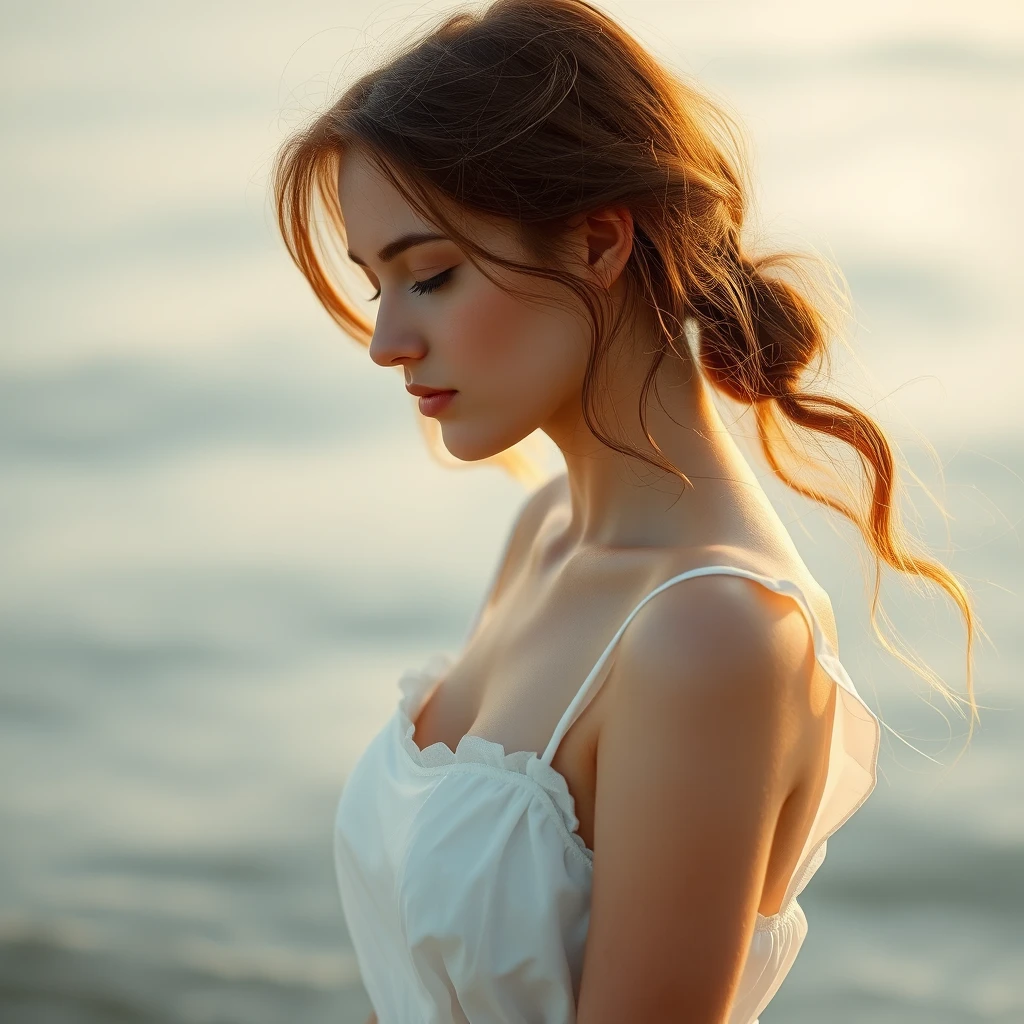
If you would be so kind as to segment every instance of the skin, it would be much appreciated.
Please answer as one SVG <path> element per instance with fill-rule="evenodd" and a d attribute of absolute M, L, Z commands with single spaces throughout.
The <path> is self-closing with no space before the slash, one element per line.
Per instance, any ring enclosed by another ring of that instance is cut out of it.
<path fill-rule="evenodd" d="M 507 750 L 540 750 L 587 671 L 630 609 L 660 581 L 696 565 L 726 563 L 797 581 L 837 651 L 831 609 L 688 358 L 664 360 L 648 404 L 648 426 L 664 453 L 695 484 L 682 492 L 679 480 L 608 448 L 592 434 L 582 417 L 582 390 L 588 351 L 588 325 L 582 308 L 527 302 L 501 292 L 451 240 L 431 240 L 384 261 L 378 251 L 407 232 L 433 232 L 356 148 L 342 159 L 337 189 L 352 255 L 381 302 L 368 354 L 381 367 L 403 366 L 406 381 L 459 392 L 438 417 L 445 446 L 454 457 L 471 462 L 499 453 L 540 428 L 564 455 L 567 473 L 539 490 L 520 513 L 485 608 L 494 608 L 439 692 L 419 713 L 415 740 L 421 747 L 440 739 L 454 749 L 461 734 L 492 732 Z M 778 911 L 823 788 L 836 688 L 816 665 L 805 619 L 793 601 L 746 579 L 719 575 L 696 578 L 662 592 L 642 609 L 621 638 L 614 670 L 560 745 L 551 765 L 565 777 L 576 802 L 581 837 L 595 853 L 591 914 L 577 1013 L 580 1024 L 637 1019 L 683 1019 L 694 1024 L 726 1024 L 757 915 Z M 652 322 L 634 318 L 612 342 L 607 374 L 598 379 L 598 419 L 611 433 L 653 454 L 641 428 L 637 402 L 655 332 Z M 626 301 L 624 268 L 632 250 L 633 220 L 627 207 L 615 207 L 577 216 L 571 234 L 575 268 L 600 286 L 609 317 Z M 526 259 L 505 226 L 468 215 L 460 226 L 502 256 Z M 505 279 L 563 303 L 570 300 L 555 284 L 522 275 Z M 427 295 L 409 289 L 450 269 L 446 282 Z"/>
<path fill-rule="evenodd" d="M 382 245 L 408 232 L 432 230 L 356 149 L 342 161 L 338 190 L 351 252 L 365 262 L 364 273 L 381 295 L 369 356 L 380 366 L 404 366 L 406 381 L 460 392 L 439 417 L 444 444 L 451 454 L 464 461 L 476 461 L 506 450 L 539 428 L 560 448 L 567 466 L 572 515 L 551 554 L 565 558 L 582 549 L 696 544 L 720 536 L 724 502 L 762 513 L 771 505 L 710 399 L 707 387 L 688 361 L 665 360 L 656 382 L 663 402 L 649 402 L 648 426 L 665 454 L 700 486 L 672 505 L 681 485 L 643 464 L 611 450 L 594 436 L 582 419 L 582 388 L 588 352 L 588 333 L 582 310 L 567 313 L 540 304 L 534 308 L 504 293 L 487 279 L 452 241 L 435 241 L 409 249 L 385 265 L 374 258 Z M 646 453 L 655 452 L 642 431 L 637 410 L 653 329 L 651 322 L 632 323 L 613 343 L 598 405 L 599 420 Z M 617 309 L 625 299 L 624 268 L 632 248 L 632 217 L 626 207 L 581 216 L 572 236 L 577 263 L 606 289 L 610 309 Z M 506 257 L 525 258 L 505 229 L 468 218 L 473 236 Z M 427 295 L 412 294 L 408 288 L 452 268 L 451 279 Z M 556 285 L 520 274 L 515 282 L 556 297 Z"/>

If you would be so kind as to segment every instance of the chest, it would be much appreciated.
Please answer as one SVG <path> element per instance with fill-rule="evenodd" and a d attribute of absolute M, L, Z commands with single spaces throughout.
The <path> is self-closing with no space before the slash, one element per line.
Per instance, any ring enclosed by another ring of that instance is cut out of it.
<path fill-rule="evenodd" d="M 640 596 L 679 570 L 678 564 L 635 560 L 615 564 L 579 563 L 549 579 L 525 570 L 516 574 L 486 614 L 456 662 L 425 701 L 415 720 L 414 742 L 420 749 L 441 741 L 453 752 L 467 732 L 501 744 L 507 754 L 516 751 L 544 752 L 568 708 Z M 830 700 L 832 684 L 819 668 L 812 699 L 819 707 L 808 706 L 806 725 L 806 764 L 776 832 L 764 900 L 765 913 L 780 899 L 828 772 L 827 751 L 833 717 L 821 714 L 821 705 Z M 550 764 L 566 781 L 579 820 L 578 835 L 593 852 L 597 786 L 597 752 L 602 723 L 615 706 L 616 682 L 614 649 L 589 689 L 590 699 L 559 740 Z M 831 642 L 835 643 L 835 628 L 826 596 L 817 599 L 809 579 L 806 587 Z M 794 567 L 786 567 L 780 574 L 794 573 Z"/>
<path fill-rule="evenodd" d="M 506 753 L 525 751 L 543 753 L 569 707 L 634 603 L 634 588 L 597 587 L 581 572 L 562 576 L 543 587 L 523 576 L 513 582 L 484 618 L 451 669 L 424 702 L 415 722 L 414 743 L 421 749 L 440 741 L 453 751 L 467 732 L 502 745 Z M 550 765 L 564 778 L 575 802 L 580 838 L 593 850 L 593 822 L 596 791 L 596 755 L 601 723 L 609 698 L 609 690 L 601 684 L 614 666 L 614 651 L 595 680 L 591 699 L 559 741 Z"/>

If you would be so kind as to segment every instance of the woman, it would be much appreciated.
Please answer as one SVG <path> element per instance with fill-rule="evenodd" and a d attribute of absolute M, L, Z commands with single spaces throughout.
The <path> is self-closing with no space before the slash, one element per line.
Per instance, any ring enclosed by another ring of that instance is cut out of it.
<path fill-rule="evenodd" d="M 456 14 L 361 80 L 281 149 L 274 175 L 278 218 L 288 249 L 323 305 L 380 366 L 397 368 L 450 455 L 463 462 L 497 462 L 528 480 L 517 444 L 539 428 L 560 447 L 567 469 L 524 501 L 458 659 L 439 655 L 401 677 L 397 711 L 359 759 L 343 790 L 336 822 L 336 860 L 343 907 L 365 986 L 380 1024 L 663 1021 L 752 1024 L 783 981 L 807 933 L 797 896 L 821 863 L 827 838 L 865 802 L 875 783 L 880 724 L 840 663 L 833 611 L 717 411 L 709 388 L 753 408 L 765 457 L 782 481 L 855 522 L 876 560 L 944 588 L 968 624 L 968 703 L 977 717 L 969 666 L 975 619 L 965 589 L 945 566 L 910 551 L 895 516 L 893 451 L 881 427 L 858 408 L 799 383 L 835 331 L 825 303 L 770 269 L 799 270 L 794 254 L 749 255 L 740 239 L 747 199 L 733 126 L 706 98 L 661 67 L 625 30 L 584 0 L 499 0 L 481 14 Z M 784 426 L 854 447 L 872 491 L 866 508 L 811 487 L 783 463 L 802 461 Z M 318 203 L 381 304 L 371 325 L 331 278 L 327 242 L 315 232 Z"/>

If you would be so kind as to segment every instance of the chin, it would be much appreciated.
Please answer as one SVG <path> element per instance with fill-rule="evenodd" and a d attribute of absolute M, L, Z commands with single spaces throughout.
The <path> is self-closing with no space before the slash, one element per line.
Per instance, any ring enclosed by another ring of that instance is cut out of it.
<path fill-rule="evenodd" d="M 446 433 L 442 432 L 444 445 L 449 454 L 460 461 L 469 463 L 482 461 L 499 453 L 505 449 L 501 447 L 496 448 L 492 446 L 480 443 L 479 440 L 466 438 L 451 439 Z"/>
<path fill-rule="evenodd" d="M 511 448 L 520 441 L 523 437 L 497 437 L 478 431 L 465 430 L 455 424 L 447 425 L 442 423 L 441 434 L 444 445 L 449 454 L 460 461 L 469 463 L 478 462 L 499 455 Z"/>

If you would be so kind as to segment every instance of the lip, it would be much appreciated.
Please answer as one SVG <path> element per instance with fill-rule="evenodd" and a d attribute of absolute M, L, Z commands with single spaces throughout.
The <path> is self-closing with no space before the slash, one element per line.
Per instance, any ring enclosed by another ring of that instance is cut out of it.
<path fill-rule="evenodd" d="M 420 397 L 418 403 L 418 408 L 423 415 L 430 416 L 435 416 L 448 406 L 457 393 L 454 389 L 447 391 L 435 391 L 431 393 Z"/>
<path fill-rule="evenodd" d="M 406 390 L 411 394 L 418 397 L 426 397 L 435 394 L 446 393 L 455 389 L 439 389 L 423 385 L 410 383 L 406 385 Z"/>

